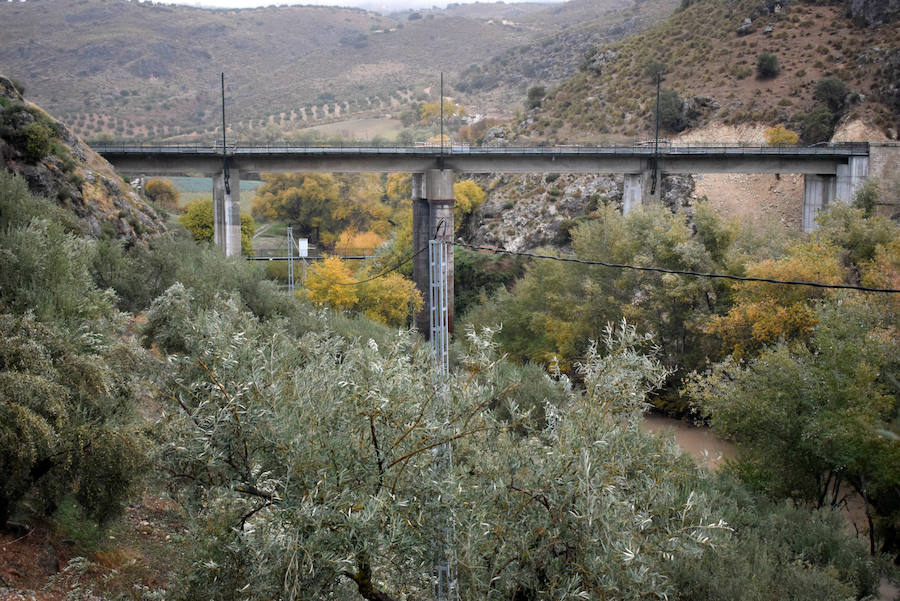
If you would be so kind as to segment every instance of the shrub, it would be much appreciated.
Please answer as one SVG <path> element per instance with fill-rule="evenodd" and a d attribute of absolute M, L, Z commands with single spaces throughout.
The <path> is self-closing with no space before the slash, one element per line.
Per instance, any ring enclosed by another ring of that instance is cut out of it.
<path fill-rule="evenodd" d="M 835 115 L 825 106 L 819 106 L 803 116 L 801 128 L 801 134 L 804 141 L 810 144 L 820 142 L 828 141 L 833 134 L 835 122 Z"/>
<path fill-rule="evenodd" d="M 676 91 L 670 88 L 665 88 L 661 90 L 658 110 L 659 112 L 659 120 L 661 127 L 674 132 L 678 132 L 684 129 L 686 125 L 683 107 L 683 100 Z"/>
<path fill-rule="evenodd" d="M 524 107 L 529 110 L 540 107 L 546 94 L 546 90 L 544 86 L 532 86 L 527 93 L 527 99 Z"/>
<path fill-rule="evenodd" d="M 650 79 L 652 83 L 656 84 L 657 78 L 665 74 L 668 68 L 666 64 L 656 61 L 652 61 L 646 65 L 644 69 L 644 75 Z"/>
<path fill-rule="evenodd" d="M 160 205 L 167 210 L 173 211 L 178 209 L 179 193 L 170 180 L 154 178 L 147 181 L 144 187 L 144 192 L 149 200 Z"/>
<path fill-rule="evenodd" d="M 832 113 L 839 113 L 844 109 L 849 89 L 843 81 L 833 75 L 822 79 L 816 85 L 813 98 L 825 104 Z"/>
<path fill-rule="evenodd" d="M 33 122 L 22 128 L 22 135 L 24 143 L 24 152 L 26 160 L 35 164 L 49 153 L 53 136 L 53 132 L 49 126 L 39 122 Z"/>
<path fill-rule="evenodd" d="M 760 79 L 770 79 L 775 77 L 780 73 L 780 68 L 777 57 L 773 54 L 768 52 L 765 52 L 758 56 L 757 67 L 757 73 Z"/>
<path fill-rule="evenodd" d="M 799 140 L 799 135 L 795 132 L 787 129 L 782 125 L 780 124 L 765 131 L 765 135 L 767 143 L 772 146 L 789 146 L 797 144 Z"/>

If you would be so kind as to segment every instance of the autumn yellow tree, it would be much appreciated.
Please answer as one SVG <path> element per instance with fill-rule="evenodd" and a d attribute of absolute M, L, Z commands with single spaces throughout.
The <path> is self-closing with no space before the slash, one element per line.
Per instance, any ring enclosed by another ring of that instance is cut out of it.
<path fill-rule="evenodd" d="M 212 199 L 193 201 L 186 206 L 184 214 L 179 217 L 179 222 L 188 229 L 196 241 L 214 242 L 214 227 L 213 204 Z M 241 213 L 241 253 L 246 256 L 253 256 L 252 239 L 256 231 L 256 225 L 254 219 L 245 213 Z"/>
<path fill-rule="evenodd" d="M 419 106 L 419 120 L 422 125 L 432 124 L 438 121 L 441 115 L 441 102 L 434 102 L 432 103 L 424 103 Z M 449 119 L 462 116 L 466 114 L 466 109 L 460 105 L 451 100 L 447 99 L 443 103 L 443 113 L 445 119 Z"/>
<path fill-rule="evenodd" d="M 748 356 L 767 346 L 783 340 L 805 339 L 811 332 L 816 323 L 814 302 L 825 294 L 821 289 L 809 287 L 756 282 L 739 282 L 734 285 L 734 304 L 726 315 L 711 317 L 706 332 L 719 336 L 728 351 L 738 358 Z M 787 256 L 778 260 L 767 260 L 750 264 L 747 268 L 747 276 L 783 280 L 818 282 L 829 284 L 840 284 L 845 276 L 840 259 L 840 248 L 826 242 L 813 240 L 800 243 L 791 248 Z"/>
<path fill-rule="evenodd" d="M 363 254 L 372 255 L 383 244 L 384 239 L 376 233 L 371 231 L 361 232 L 352 227 L 342 232 L 335 246 L 335 251 L 341 254 Z"/>
<path fill-rule="evenodd" d="M 421 310 L 423 303 L 422 295 L 413 282 L 395 272 L 366 282 L 362 287 L 358 309 L 371 319 L 395 327 L 401 327 L 405 326 L 409 317 L 416 311 Z"/>
<path fill-rule="evenodd" d="M 152 178 L 147 181 L 144 186 L 144 192 L 149 200 L 160 205 L 165 209 L 170 211 L 174 211 L 178 210 L 179 193 L 171 180 Z"/>
<path fill-rule="evenodd" d="M 767 143 L 771 146 L 789 146 L 796 145 L 799 140 L 799 135 L 794 131 L 786 129 L 782 124 L 780 124 L 765 131 L 765 136 Z"/>
<path fill-rule="evenodd" d="M 336 310 L 353 310 L 364 314 L 371 319 L 391 326 L 404 327 L 414 311 L 420 310 L 423 304 L 422 297 L 412 281 L 395 272 L 381 274 L 365 268 L 354 275 L 347 263 L 336 257 L 328 257 L 322 261 L 312 266 L 307 276 L 306 287 L 308 298 L 315 303 L 328 306 Z"/>
<path fill-rule="evenodd" d="M 465 221 L 467 217 L 479 207 L 484 201 L 486 197 L 486 193 L 477 183 L 472 180 L 464 180 L 454 184 L 454 191 L 455 203 L 453 208 L 455 227 L 457 232 Z"/>
<path fill-rule="evenodd" d="M 355 280 L 347 264 L 337 257 L 327 257 L 309 267 L 305 283 L 305 287 L 310 301 L 320 305 L 326 305 L 336 310 L 346 310 L 353 309 L 359 301 Z"/>

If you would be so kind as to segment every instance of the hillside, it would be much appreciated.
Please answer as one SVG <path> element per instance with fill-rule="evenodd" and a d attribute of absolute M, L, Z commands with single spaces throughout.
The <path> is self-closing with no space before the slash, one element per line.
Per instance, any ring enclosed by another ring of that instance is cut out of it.
<path fill-rule="evenodd" d="M 24 178 L 31 192 L 52 200 L 75 216 L 84 233 L 96 237 L 104 236 L 123 240 L 129 243 L 165 231 L 156 213 L 112 168 L 105 160 L 94 152 L 68 128 L 37 106 L 25 100 L 13 82 L 0 75 L 0 167 Z"/>
<path fill-rule="evenodd" d="M 33 98 L 84 136 L 158 140 L 180 135 L 198 134 L 211 137 L 220 122 L 219 73 L 226 72 L 229 126 L 242 136 L 272 128 L 281 133 L 306 126 L 355 118 L 380 117 L 434 96 L 441 70 L 451 79 L 471 65 L 515 47 L 520 47 L 587 18 L 616 18 L 617 11 L 631 11 L 635 0 L 576 1 L 558 6 L 491 3 L 386 16 L 357 9 L 308 6 L 286 6 L 239 10 L 212 10 L 125 1 L 81 0 L 74 2 L 33 1 L 0 4 L 4 33 L 0 42 L 0 61 L 8 75 L 22 82 Z M 521 94 L 507 94 L 500 98 L 480 98 L 475 112 L 510 114 L 509 99 L 521 103 Z"/>
<path fill-rule="evenodd" d="M 548 139 L 571 141 L 631 139 L 652 136 L 656 95 L 654 73 L 663 70 L 663 87 L 675 90 L 680 97 L 674 126 L 667 127 L 666 135 L 715 120 L 729 125 L 757 122 L 769 124 L 783 123 L 796 130 L 804 129 L 806 116 L 821 102 L 814 97 L 817 83 L 831 75 L 845 82 L 848 92 L 835 116 L 846 120 L 858 118 L 896 138 L 899 105 L 896 84 L 900 67 L 900 21 L 889 22 L 891 14 L 872 12 L 873 2 L 855 2 L 851 13 L 842 6 L 821 6 L 804 2 L 775 3 L 746 0 L 724 3 L 712 0 L 697 0 L 663 23 L 640 34 L 593 51 L 584 57 L 578 73 L 547 96 L 541 108 L 528 114 L 519 127 L 525 139 Z M 775 77 L 761 78 L 756 71 L 759 58 L 765 51 L 775 56 L 780 71 Z"/>
<path fill-rule="evenodd" d="M 551 13 L 564 24 L 558 30 L 532 43 L 516 47 L 498 54 L 490 59 L 469 65 L 454 82 L 454 89 L 485 102 L 519 103 L 525 97 L 526 89 L 533 85 L 555 86 L 576 73 L 584 55 L 594 48 L 618 40 L 656 24 L 670 16 L 678 5 L 677 0 L 653 0 L 633 3 L 621 2 L 602 11 L 597 4 L 573 0 L 540 13 L 527 16 L 521 20 L 528 23 Z"/>

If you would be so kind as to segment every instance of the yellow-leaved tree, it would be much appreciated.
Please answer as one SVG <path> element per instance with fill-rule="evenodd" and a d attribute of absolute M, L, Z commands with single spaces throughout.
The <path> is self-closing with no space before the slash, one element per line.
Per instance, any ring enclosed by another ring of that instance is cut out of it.
<path fill-rule="evenodd" d="M 422 295 L 412 281 L 395 272 L 369 281 L 362 285 L 358 309 L 371 319 L 395 327 L 405 327 L 408 318 L 416 311 L 421 310 L 423 303 Z"/>
<path fill-rule="evenodd" d="M 816 324 L 814 302 L 823 296 L 823 290 L 811 287 L 755 282 L 739 282 L 734 285 L 734 304 L 726 315 L 711 317 L 706 332 L 720 336 L 726 349 L 738 359 L 755 353 L 764 347 L 782 340 L 806 339 Z M 843 281 L 844 271 L 841 262 L 841 250 L 835 245 L 819 240 L 813 240 L 800 243 L 792 247 L 786 256 L 777 260 L 767 260 L 750 264 L 747 268 L 747 276 L 781 280 L 818 282 L 837 285 Z"/>
<path fill-rule="evenodd" d="M 764 135 L 765 135 L 767 143 L 771 146 L 789 146 L 796 145 L 799 140 L 799 135 L 794 131 L 786 129 L 781 123 L 776 126 L 766 130 Z"/>
<path fill-rule="evenodd" d="M 363 313 L 369 318 L 394 327 L 403 327 L 414 312 L 421 309 L 423 305 L 422 296 L 411 281 L 395 271 L 376 278 L 364 268 L 355 277 L 347 263 L 336 257 L 328 257 L 310 268 L 306 281 L 306 287 L 309 299 L 315 303 L 328 306 L 336 310 L 352 310 Z"/>
<path fill-rule="evenodd" d="M 314 264 L 309 268 L 305 284 L 309 299 L 316 304 L 329 306 L 336 310 L 346 310 L 353 309 L 359 301 L 355 280 L 347 264 L 337 257 L 325 257 L 324 259 Z"/>
<path fill-rule="evenodd" d="M 464 180 L 454 184 L 454 191 L 455 203 L 453 207 L 455 228 L 458 231 L 469 215 L 475 211 L 484 201 L 486 197 L 486 193 L 477 183 L 472 180 Z"/>
<path fill-rule="evenodd" d="M 360 232 L 355 228 L 351 227 L 342 232 L 335 246 L 335 251 L 343 255 L 355 255 L 359 254 L 370 255 L 374 255 L 376 250 L 383 244 L 384 238 L 378 234 L 372 231 Z"/>

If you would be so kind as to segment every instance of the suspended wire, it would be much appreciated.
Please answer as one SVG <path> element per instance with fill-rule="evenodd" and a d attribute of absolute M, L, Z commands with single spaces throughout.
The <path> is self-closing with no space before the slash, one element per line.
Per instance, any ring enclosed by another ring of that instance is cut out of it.
<path fill-rule="evenodd" d="M 409 255 L 394 266 L 378 274 L 363 280 L 348 282 L 338 282 L 331 280 L 325 280 L 334 285 L 349 286 L 364 284 L 388 275 L 396 271 L 414 259 L 420 254 L 428 249 L 427 245 Z M 436 239 L 442 230 L 446 230 L 446 225 L 445 220 L 441 219 L 437 224 L 432 238 Z"/>
<path fill-rule="evenodd" d="M 794 286 L 803 286 L 828 289 L 842 289 L 869 292 L 895 294 L 900 293 L 900 289 L 877 288 L 862 286 L 791 280 L 783 280 L 768 278 L 745 276 L 739 276 L 727 274 L 698 272 L 687 270 L 679 270 L 656 267 L 646 267 L 593 260 L 586 260 L 573 257 L 561 257 L 472 245 L 462 242 L 455 242 L 454 245 L 468 249 L 496 254 L 503 254 L 533 258 L 575 263 L 587 265 L 598 265 L 612 268 L 663 273 L 689 276 L 694 277 L 751 282 L 758 282 Z"/>

